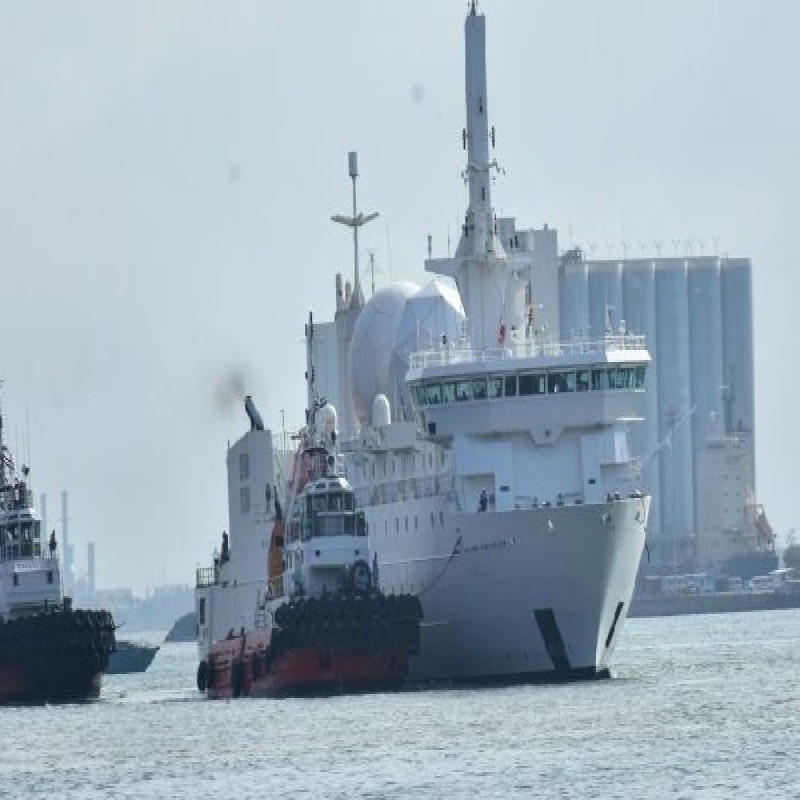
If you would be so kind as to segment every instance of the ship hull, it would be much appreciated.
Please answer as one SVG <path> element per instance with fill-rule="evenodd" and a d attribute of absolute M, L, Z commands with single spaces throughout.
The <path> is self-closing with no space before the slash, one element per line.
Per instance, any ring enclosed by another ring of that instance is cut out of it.
<path fill-rule="evenodd" d="M 106 674 L 126 674 L 146 672 L 159 650 L 159 646 L 151 646 L 126 642 L 118 642 L 117 647 L 110 655 Z"/>
<path fill-rule="evenodd" d="M 240 697 L 273 697 L 338 694 L 343 693 L 396 690 L 403 686 L 408 673 L 408 654 L 406 648 L 400 645 L 372 653 L 341 651 L 334 648 L 306 647 L 289 650 L 265 664 L 264 654 L 270 642 L 269 633 L 255 632 L 217 643 L 209 654 L 208 661 L 213 665 L 211 683 L 204 688 L 209 699 L 228 699 Z"/>
<path fill-rule="evenodd" d="M 7 622 L 0 626 L 0 704 L 32 704 L 78 702 L 98 698 L 101 688 L 102 676 L 107 667 L 109 654 L 114 645 L 114 626 L 110 613 L 78 610 L 46 613 Z"/>
<path fill-rule="evenodd" d="M 383 591 L 401 590 L 419 593 L 424 613 L 419 656 L 411 659 L 409 678 L 410 683 L 508 683 L 543 680 L 573 680 L 609 676 L 608 665 L 627 614 L 644 545 L 649 498 L 639 497 L 597 504 L 466 514 L 445 514 L 443 527 L 415 548 L 407 542 L 401 551 L 379 535 L 370 545 L 381 554 L 381 580 Z"/>

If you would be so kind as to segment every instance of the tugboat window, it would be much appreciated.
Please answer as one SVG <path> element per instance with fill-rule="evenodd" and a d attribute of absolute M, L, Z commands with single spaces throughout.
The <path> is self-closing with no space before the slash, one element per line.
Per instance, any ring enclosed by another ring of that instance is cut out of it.
<path fill-rule="evenodd" d="M 491 377 L 488 381 L 488 396 L 492 399 L 502 397 L 503 391 L 503 377 Z"/>
<path fill-rule="evenodd" d="M 456 386 L 454 382 L 448 382 L 443 384 L 442 398 L 444 403 L 454 403 L 456 398 Z"/>
<path fill-rule="evenodd" d="M 505 397 L 512 397 L 517 395 L 517 375 L 508 375 L 504 377 L 505 389 Z"/>
<path fill-rule="evenodd" d="M 472 389 L 473 399 L 478 400 L 486 399 L 487 395 L 487 383 L 485 379 L 476 379 L 472 381 Z"/>

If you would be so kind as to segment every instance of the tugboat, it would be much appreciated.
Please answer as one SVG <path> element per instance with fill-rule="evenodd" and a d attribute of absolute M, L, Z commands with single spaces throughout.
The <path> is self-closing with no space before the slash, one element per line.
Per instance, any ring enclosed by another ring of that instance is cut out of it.
<path fill-rule="evenodd" d="M 275 463 L 271 432 L 267 431 L 249 396 L 245 402 L 252 429 L 228 452 L 229 493 L 232 534 L 240 521 L 254 512 L 258 521 L 249 532 L 243 523 L 231 543 L 224 533 L 222 547 L 212 569 L 198 571 L 197 597 L 198 642 L 201 658 L 197 672 L 197 688 L 210 698 L 299 695 L 398 689 L 405 683 L 411 657 L 418 654 L 422 611 L 418 597 L 408 594 L 385 594 L 379 589 L 377 554 L 369 552 L 365 514 L 356 507 L 354 491 L 345 477 L 337 446 L 337 416 L 334 407 L 314 394 L 312 354 L 313 321 L 306 326 L 308 361 L 307 378 L 309 399 L 305 428 L 301 431 L 284 497 L 289 497 L 285 515 L 273 482 Z M 257 484 L 264 483 L 267 506 L 251 511 L 249 496 L 254 476 Z M 249 554 L 268 551 L 261 578 L 246 571 L 253 559 Z M 266 537 L 258 533 L 266 521 L 272 530 Z M 234 489 L 238 505 L 230 496 Z M 251 467 L 261 474 L 251 476 Z"/>
<path fill-rule="evenodd" d="M 70 597 L 63 597 L 55 532 L 45 544 L 42 536 L 41 523 L 32 505 L 32 493 L 28 484 L 29 468 L 24 465 L 18 478 L 10 453 L 3 443 L 3 421 L 0 412 L 0 704 L 28 704 L 84 701 L 99 696 L 102 677 L 115 644 L 115 628 L 112 615 L 106 611 L 72 609 Z"/>
<path fill-rule="evenodd" d="M 160 648 L 156 645 L 150 645 L 124 640 L 117 640 L 115 650 L 111 652 L 106 674 L 128 674 L 145 672 L 151 664 Z"/>

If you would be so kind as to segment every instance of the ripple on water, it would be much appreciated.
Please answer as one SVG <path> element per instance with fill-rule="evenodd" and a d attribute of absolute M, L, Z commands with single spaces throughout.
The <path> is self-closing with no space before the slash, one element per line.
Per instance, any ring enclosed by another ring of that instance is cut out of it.
<path fill-rule="evenodd" d="M 610 797 L 751 798 L 792 796 L 796 787 L 794 757 L 800 743 L 800 695 L 795 686 L 800 668 L 800 610 L 627 621 L 610 681 L 561 686 L 536 686 L 467 691 L 443 690 L 311 699 L 205 701 L 193 687 L 197 651 L 192 644 L 165 644 L 145 675 L 107 676 L 101 701 L 82 705 L 1 710 L 0 797 L 144 798 L 218 796 L 248 798 L 286 791 L 294 798 L 377 798 Z"/>

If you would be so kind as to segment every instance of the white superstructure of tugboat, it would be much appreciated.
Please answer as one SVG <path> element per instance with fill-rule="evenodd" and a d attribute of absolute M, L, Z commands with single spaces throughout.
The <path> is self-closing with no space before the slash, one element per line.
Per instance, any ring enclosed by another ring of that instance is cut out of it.
<path fill-rule="evenodd" d="M 232 449 L 228 459 L 231 500 L 231 535 L 224 534 L 222 548 L 211 569 L 198 571 L 196 595 L 200 660 L 197 675 L 198 688 L 212 698 L 398 689 L 405 683 L 410 656 L 418 652 L 421 609 L 418 599 L 406 594 L 384 595 L 377 587 L 377 566 L 369 551 L 365 513 L 356 507 L 354 492 L 344 475 L 337 445 L 337 411 L 314 392 L 312 352 L 313 323 L 310 318 L 306 330 L 308 346 L 308 409 L 284 491 L 279 492 L 274 471 L 276 460 L 271 437 L 248 396 L 246 406 L 252 429 Z M 241 517 L 251 517 L 250 487 L 257 486 L 266 503 L 255 517 L 255 548 Z M 286 512 L 278 497 L 279 493 L 286 496 Z M 243 555 L 233 560 L 240 546 Z"/>
<path fill-rule="evenodd" d="M 492 202 L 492 173 L 497 164 L 490 159 L 485 50 L 485 19 L 473 2 L 465 22 L 467 124 L 464 135 L 469 203 L 455 257 L 426 260 L 426 270 L 454 279 L 466 318 L 460 330 L 432 337 L 432 346 L 409 354 L 404 386 L 382 389 L 370 417 L 369 398 L 360 397 L 359 431 L 342 442 L 347 474 L 368 521 L 371 550 L 378 554 L 381 588 L 419 595 L 424 611 L 420 654 L 411 663 L 411 679 L 422 681 L 471 682 L 585 678 L 608 675 L 608 665 L 628 609 L 643 548 L 650 500 L 638 490 L 637 463 L 629 450 L 628 425 L 641 419 L 645 372 L 650 360 L 643 338 L 627 334 L 622 324 L 611 326 L 600 341 L 555 342 L 537 325 L 537 285 L 528 285 L 523 253 L 505 252 Z M 350 391 L 373 385 L 366 360 L 352 353 L 380 333 L 374 308 L 412 303 L 431 288 L 415 295 L 412 289 L 384 289 L 365 304 L 356 323 L 349 353 L 339 347 L 339 360 L 349 358 Z M 336 329 L 339 342 L 347 336 L 347 311 L 338 300 Z"/>
<path fill-rule="evenodd" d="M 3 417 L 0 411 L 0 703 L 48 703 L 80 701 L 97 697 L 101 689 L 101 681 L 115 644 L 115 625 L 108 611 L 73 609 L 70 599 L 63 595 L 55 533 L 48 538 L 41 530 L 41 521 L 33 506 L 27 465 L 17 474 L 11 454 L 3 442 Z"/>

